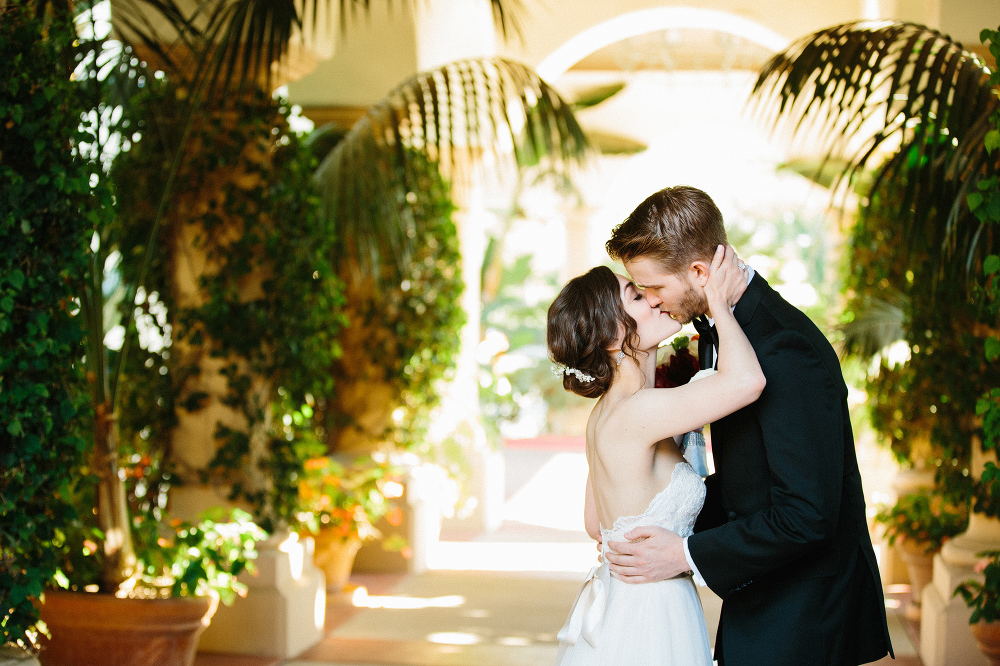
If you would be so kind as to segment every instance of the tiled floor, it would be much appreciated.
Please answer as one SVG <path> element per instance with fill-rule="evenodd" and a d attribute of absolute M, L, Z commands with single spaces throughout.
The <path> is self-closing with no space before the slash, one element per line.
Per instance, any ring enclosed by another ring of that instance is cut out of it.
<path fill-rule="evenodd" d="M 365 587 L 369 599 L 437 599 L 462 598 L 469 609 L 460 613 L 445 603 L 433 610 L 425 609 L 419 619 L 413 615 L 414 611 L 383 611 L 381 616 L 353 605 L 349 595 L 331 595 L 328 605 L 326 636 L 319 644 L 289 660 L 249 656 L 199 653 L 194 666 L 430 666 L 538 666 L 551 663 L 555 653 L 552 631 L 561 624 L 568 601 L 559 597 L 571 595 L 576 585 L 564 579 L 481 572 L 432 572 L 419 580 L 402 575 L 354 575 L 351 584 Z M 902 610 L 910 600 L 906 586 L 894 586 L 887 593 L 890 621 L 896 633 L 893 637 L 897 653 L 895 661 L 887 658 L 875 663 L 879 666 L 923 666 L 914 647 L 919 645 L 919 623 L 905 618 Z M 460 628 L 466 630 L 459 636 L 479 632 L 485 640 L 463 645 L 461 640 L 432 641 L 426 639 L 429 626 L 444 633 Z M 549 606 L 535 602 L 539 598 L 555 599 Z M 535 626 L 549 631 L 545 634 L 531 633 Z M 525 590 L 530 590 L 532 601 L 524 602 Z M 357 617 L 368 611 L 366 618 Z"/>
<path fill-rule="evenodd" d="M 350 585 L 364 589 L 368 597 L 357 600 L 367 607 L 356 607 L 349 594 L 328 597 L 325 636 L 321 642 L 291 659 L 199 653 L 194 666 L 546 666 L 553 662 L 557 648 L 554 635 L 563 622 L 584 574 L 597 553 L 582 530 L 582 509 L 575 500 L 583 492 L 565 486 L 569 477 L 585 484 L 586 471 L 581 452 L 571 445 L 508 449 L 505 521 L 499 531 L 465 540 L 457 536 L 442 545 L 431 562 L 432 571 L 416 576 L 392 574 L 355 574 Z M 876 662 L 880 666 L 923 666 L 918 654 L 919 624 L 904 617 L 909 594 L 907 586 L 891 586 L 886 595 L 896 659 Z M 550 562 L 563 563 L 548 571 L 518 571 Z"/>

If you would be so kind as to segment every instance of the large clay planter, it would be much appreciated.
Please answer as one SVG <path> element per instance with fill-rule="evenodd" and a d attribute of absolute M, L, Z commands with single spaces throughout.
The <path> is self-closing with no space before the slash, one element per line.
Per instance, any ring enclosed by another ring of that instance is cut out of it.
<path fill-rule="evenodd" d="M 931 580 L 933 573 L 933 558 L 936 551 L 925 553 L 926 544 L 904 538 L 899 541 L 900 557 L 906 566 L 907 572 L 910 580 L 911 596 L 910 602 L 904 611 L 906 618 L 913 620 L 919 620 L 921 616 L 921 609 L 920 604 L 922 591 Z"/>
<path fill-rule="evenodd" d="M 329 592 L 337 594 L 343 592 L 348 583 L 357 552 L 362 544 L 361 539 L 354 537 L 345 539 L 333 529 L 322 529 L 317 533 L 308 533 L 315 540 L 314 557 L 314 564 L 323 571 L 326 578 L 326 585 Z"/>
<path fill-rule="evenodd" d="M 992 666 L 1000 666 L 1000 621 L 988 622 L 980 621 L 969 626 L 980 650 L 989 660 Z"/>
<path fill-rule="evenodd" d="M 43 640 L 39 661 L 44 666 L 189 666 L 193 663 L 199 637 L 217 608 L 218 599 L 213 597 L 155 599 L 130 599 L 100 594 L 47 591 L 40 615 L 51 633 L 51 639 Z"/>

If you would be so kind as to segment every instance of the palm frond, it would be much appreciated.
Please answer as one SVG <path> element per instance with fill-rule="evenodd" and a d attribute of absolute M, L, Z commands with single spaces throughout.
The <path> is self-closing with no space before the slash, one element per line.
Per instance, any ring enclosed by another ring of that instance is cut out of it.
<path fill-rule="evenodd" d="M 577 91 L 572 97 L 571 102 L 573 106 L 574 110 L 578 111 L 592 107 L 597 105 L 616 95 L 625 88 L 626 83 L 622 81 L 612 83 L 593 86 Z"/>
<path fill-rule="evenodd" d="M 113 14 L 117 30 L 127 43 L 143 45 L 148 53 L 154 54 L 167 66 L 179 72 L 184 71 L 183 63 L 196 63 L 196 73 L 187 72 L 194 87 L 211 93 L 232 88 L 240 90 L 259 85 L 268 90 L 276 74 L 284 64 L 296 32 L 327 29 L 318 18 L 333 15 L 335 2 L 342 32 L 361 14 L 368 15 L 372 0 L 203 0 L 193 3 L 180 0 L 112 0 Z M 520 35 L 525 8 L 522 0 L 489 0 L 496 25 L 505 39 Z M 386 0 L 390 8 L 394 0 Z"/>
<path fill-rule="evenodd" d="M 910 22 L 852 22 L 821 30 L 802 39 L 764 64 L 750 100 L 760 119 L 777 128 L 790 122 L 792 135 L 815 137 L 816 147 L 826 160 L 845 160 L 834 185 L 847 185 L 867 169 L 878 168 L 869 190 L 875 191 L 884 179 L 906 179 L 900 221 L 915 247 L 932 247 L 932 258 L 940 268 L 957 257 L 963 265 L 972 265 L 983 238 L 962 206 L 967 188 L 992 158 L 994 167 L 999 156 L 989 157 L 983 145 L 987 119 L 999 103 L 991 93 L 985 64 L 942 33 Z"/>
<path fill-rule="evenodd" d="M 500 28 L 501 34 L 506 41 L 512 37 L 523 38 L 523 32 L 522 27 L 524 14 L 526 9 L 522 0 L 490 0 L 496 26 Z"/>
<path fill-rule="evenodd" d="M 868 360 L 898 341 L 906 340 L 905 319 L 905 312 L 908 308 L 907 298 L 898 291 L 885 298 L 869 298 L 859 307 L 855 307 L 855 316 L 853 320 L 838 327 L 843 336 L 840 347 L 842 356 L 854 356 Z"/>
<path fill-rule="evenodd" d="M 557 172 L 568 172 L 574 163 L 584 161 L 588 143 L 568 104 L 527 66 L 501 58 L 461 60 L 411 77 L 373 106 L 321 163 L 316 174 L 327 214 L 335 220 L 342 256 L 356 256 L 367 269 L 390 262 L 403 267 L 415 243 L 415 228 L 407 203 L 412 198 L 412 169 L 416 156 L 437 166 L 448 180 L 462 179 L 487 162 L 519 168 L 534 166 Z"/>

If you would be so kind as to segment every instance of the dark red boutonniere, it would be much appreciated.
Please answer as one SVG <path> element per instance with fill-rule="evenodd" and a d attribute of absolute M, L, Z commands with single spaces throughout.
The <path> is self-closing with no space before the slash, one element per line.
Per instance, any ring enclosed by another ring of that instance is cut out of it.
<path fill-rule="evenodd" d="M 671 388 L 686 384 L 699 370 L 699 362 L 697 356 L 690 351 L 689 347 L 692 340 L 698 340 L 698 335 L 691 337 L 679 336 L 670 342 L 673 352 L 659 361 L 655 373 L 655 388 Z"/>

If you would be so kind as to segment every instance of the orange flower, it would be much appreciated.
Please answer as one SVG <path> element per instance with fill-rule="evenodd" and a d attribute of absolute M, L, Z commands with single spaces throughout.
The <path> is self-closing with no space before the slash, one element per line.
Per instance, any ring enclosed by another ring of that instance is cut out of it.
<path fill-rule="evenodd" d="M 327 464 L 327 459 L 322 457 L 315 458 L 311 458 L 305 461 L 304 466 L 305 470 L 316 470 L 323 469 Z"/>

